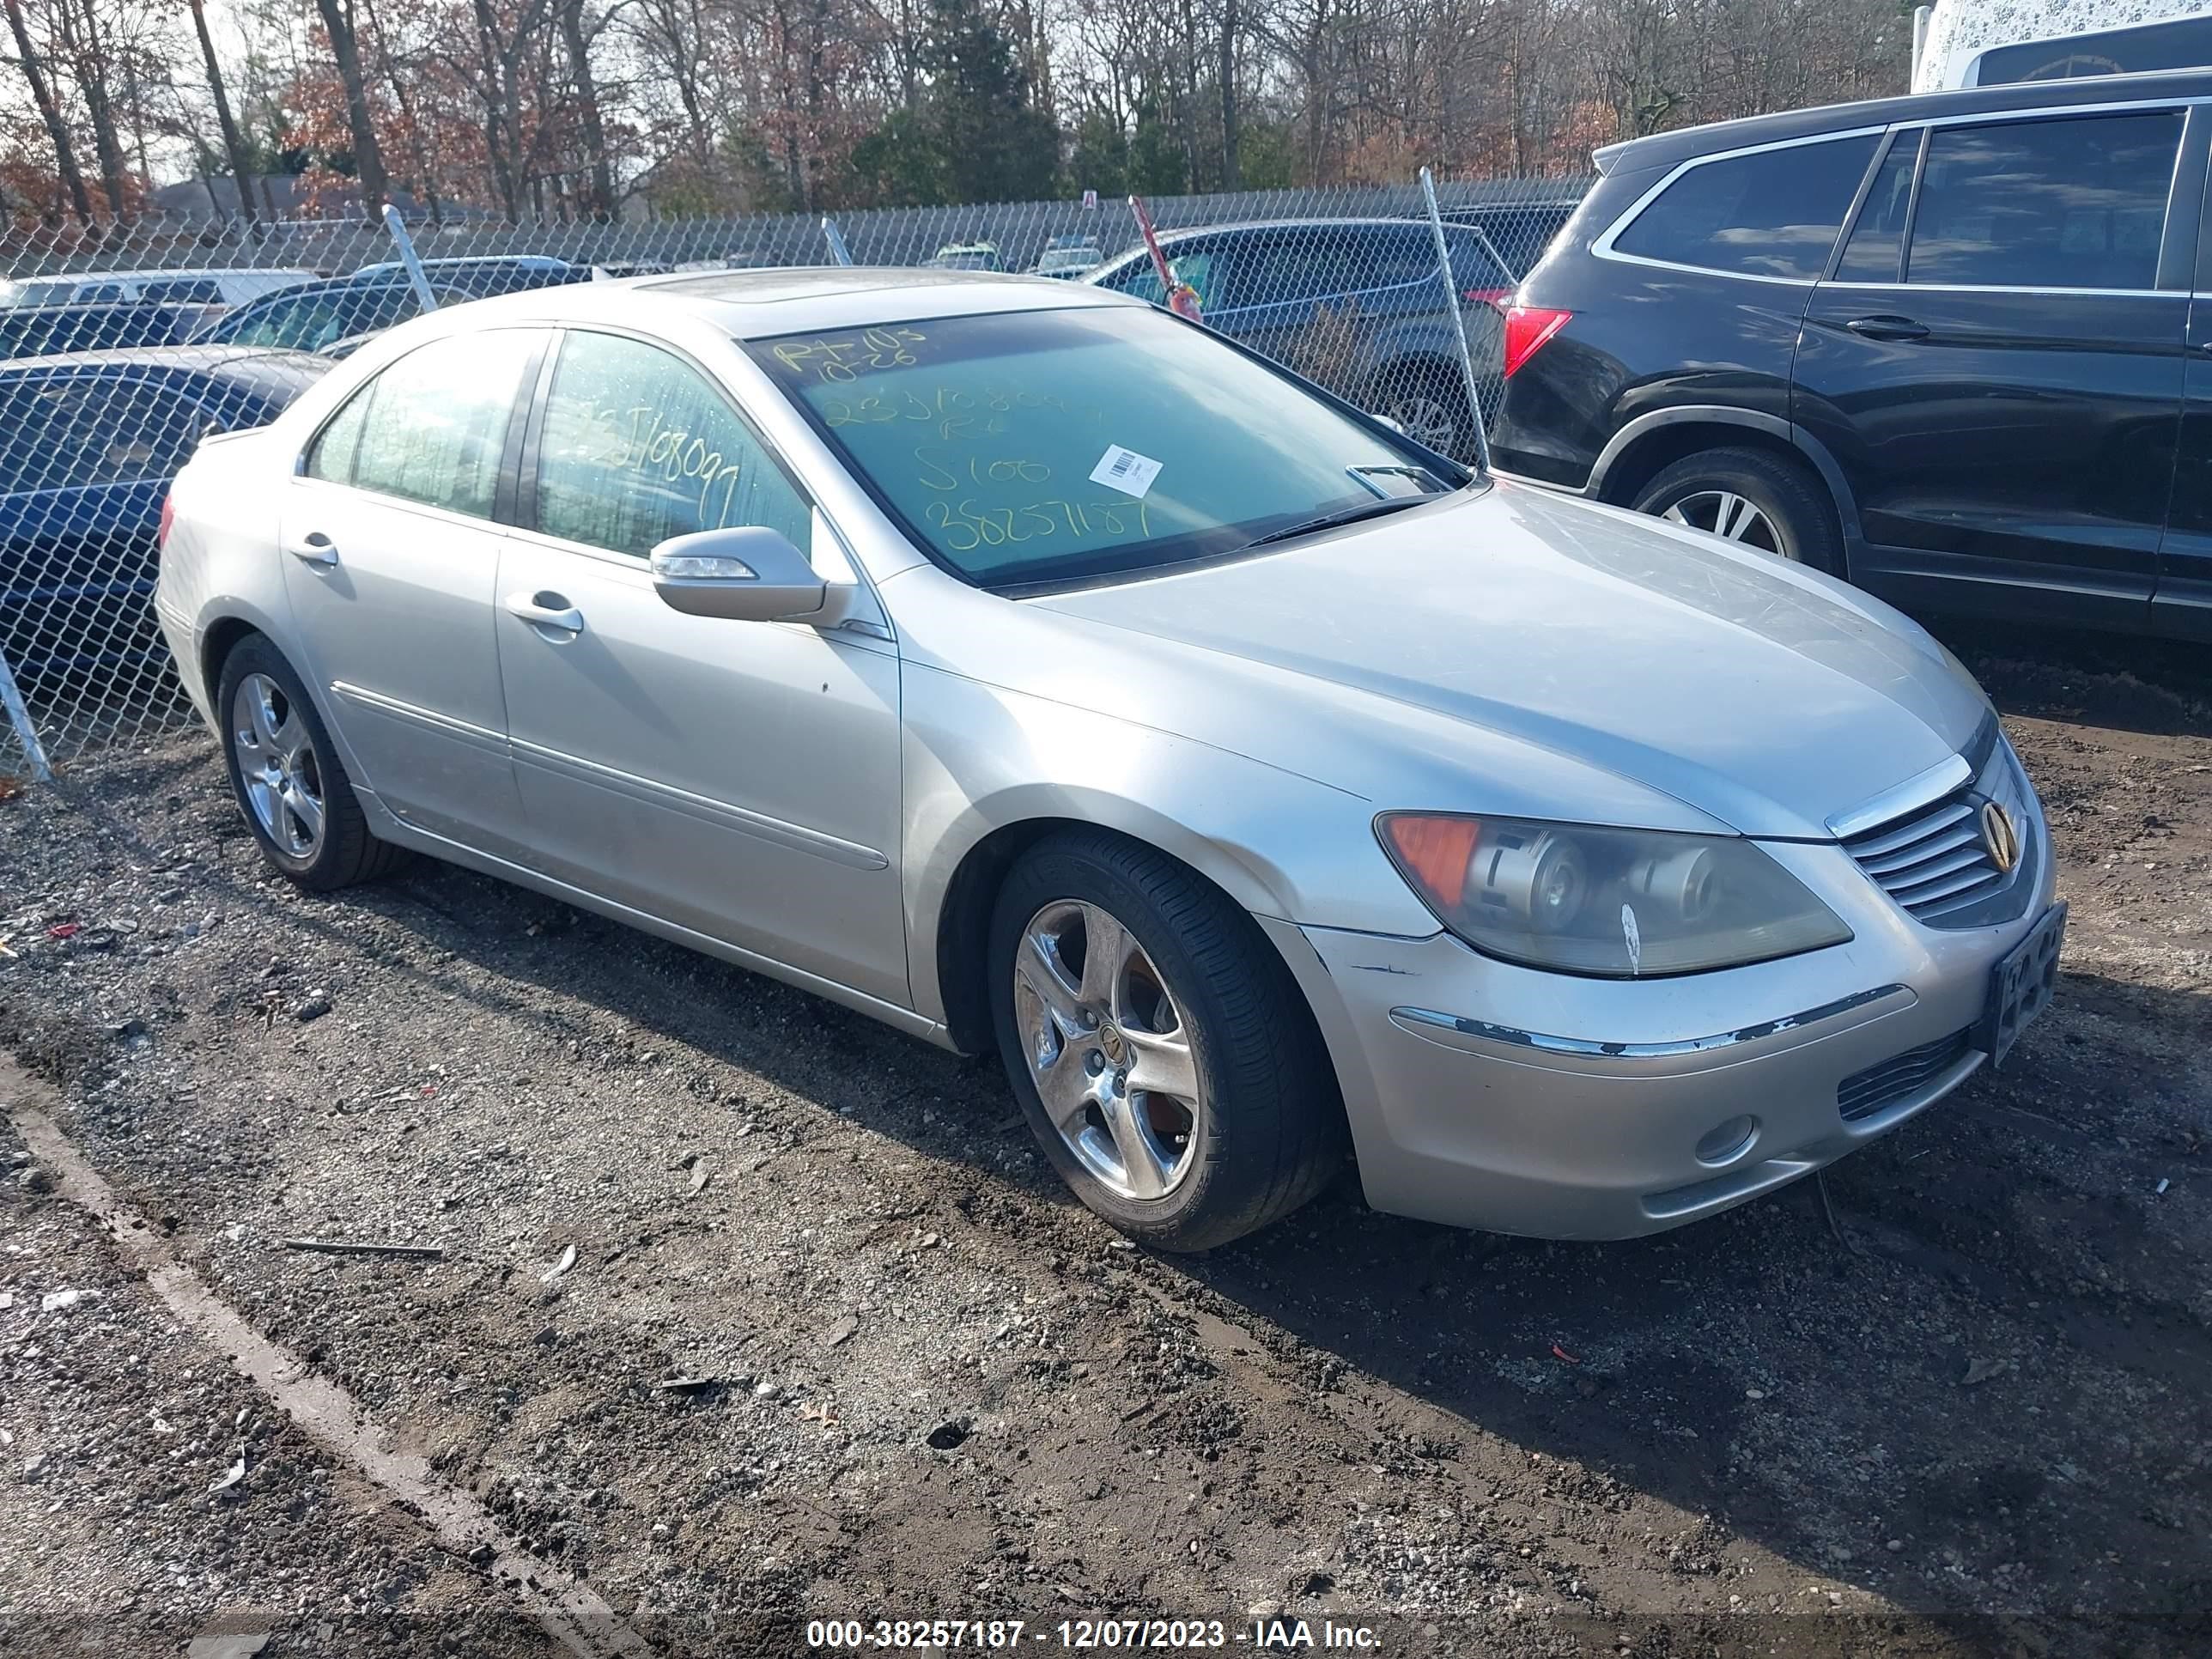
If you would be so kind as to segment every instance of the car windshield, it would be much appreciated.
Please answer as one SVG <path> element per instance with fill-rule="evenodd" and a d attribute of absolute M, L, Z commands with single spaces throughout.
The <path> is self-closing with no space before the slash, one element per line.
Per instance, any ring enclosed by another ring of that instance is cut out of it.
<path fill-rule="evenodd" d="M 748 349 L 917 542 L 941 564 L 987 587 L 1056 585 L 1230 554 L 1291 528 L 1458 487 L 1464 471 L 1342 410 L 1298 382 L 1185 323 L 1151 309 L 1114 306 L 947 318 L 755 340 Z"/>

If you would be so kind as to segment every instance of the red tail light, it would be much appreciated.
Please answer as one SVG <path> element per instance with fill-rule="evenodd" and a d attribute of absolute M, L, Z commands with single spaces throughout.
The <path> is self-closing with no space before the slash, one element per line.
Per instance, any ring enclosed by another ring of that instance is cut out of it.
<path fill-rule="evenodd" d="M 164 550 L 173 527 L 174 516 L 173 497 L 165 494 L 161 510 L 157 536 L 157 548 Z"/>
<path fill-rule="evenodd" d="M 1462 297 L 1464 301 L 1485 303 L 1503 308 L 1510 300 L 1516 290 L 1510 288 L 1471 288 L 1464 291 Z"/>
<path fill-rule="evenodd" d="M 1507 307 L 1504 313 L 1503 357 L 1503 374 L 1509 378 L 1571 319 L 1572 312 L 1514 303 Z"/>

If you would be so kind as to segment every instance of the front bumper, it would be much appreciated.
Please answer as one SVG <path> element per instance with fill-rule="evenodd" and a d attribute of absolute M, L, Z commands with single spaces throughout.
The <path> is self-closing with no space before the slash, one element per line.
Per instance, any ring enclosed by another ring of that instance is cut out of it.
<path fill-rule="evenodd" d="M 1714 973 L 1641 981 L 1583 980 L 1484 957 L 1446 933 L 1408 939 L 1269 922 L 1268 930 L 1304 986 L 1337 1063 L 1368 1202 L 1381 1210 L 1452 1224 L 1548 1237 L 1609 1240 L 1650 1233 L 1707 1216 L 1817 1170 L 1933 1103 L 1987 1061 L 1976 1042 L 1995 965 L 2053 902 L 2051 860 L 2044 856 L 2025 915 L 2001 926 L 1948 931 L 1924 927 L 1903 912 L 1834 845 L 1761 843 L 1854 928 L 1851 942 L 1793 958 Z"/>

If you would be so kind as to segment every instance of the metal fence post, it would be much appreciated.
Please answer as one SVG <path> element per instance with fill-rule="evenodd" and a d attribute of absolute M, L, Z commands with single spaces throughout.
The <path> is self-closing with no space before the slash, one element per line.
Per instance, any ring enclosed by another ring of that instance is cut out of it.
<path fill-rule="evenodd" d="M 1461 308 L 1462 295 L 1452 269 L 1431 169 L 1424 165 L 1419 173 L 1439 266 L 1439 279 L 1444 285 L 1446 308 L 1452 319 L 1473 432 L 1477 464 L 1485 473 L 1491 470 L 1485 419 L 1469 343 Z"/>
<path fill-rule="evenodd" d="M 52 775 L 44 749 L 3 652 L 0 652 L 0 705 L 5 708 L 9 720 L 23 748 L 33 782 L 50 782 Z"/>
<path fill-rule="evenodd" d="M 821 221 L 822 232 L 836 264 L 841 267 L 850 267 L 854 262 L 835 220 L 825 215 Z"/>
<path fill-rule="evenodd" d="M 398 208 L 387 202 L 382 210 L 383 221 L 397 247 L 410 281 L 424 313 L 438 309 L 438 302 Z"/>

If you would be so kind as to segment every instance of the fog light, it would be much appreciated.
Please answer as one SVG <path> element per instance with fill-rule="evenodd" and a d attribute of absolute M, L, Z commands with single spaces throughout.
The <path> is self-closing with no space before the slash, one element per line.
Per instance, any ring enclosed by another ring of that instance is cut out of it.
<path fill-rule="evenodd" d="M 1748 1150 L 1758 1134 L 1759 1121 L 1751 1115 L 1738 1115 L 1713 1127 L 1697 1144 L 1694 1154 L 1698 1162 L 1708 1166 L 1719 1166 L 1735 1161 Z"/>

